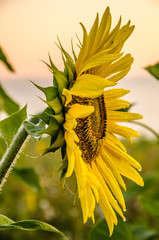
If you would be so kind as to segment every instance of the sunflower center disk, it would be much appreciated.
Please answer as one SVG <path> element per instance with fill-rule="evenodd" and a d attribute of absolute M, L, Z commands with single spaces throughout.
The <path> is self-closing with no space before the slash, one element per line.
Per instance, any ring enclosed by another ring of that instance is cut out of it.
<path fill-rule="evenodd" d="M 85 118 L 78 118 L 77 121 L 77 127 L 76 125 L 75 131 L 79 139 L 79 141 L 78 145 L 82 153 L 82 158 L 85 162 L 89 163 L 93 160 L 95 160 L 99 153 L 100 149 L 102 145 L 102 139 L 105 137 L 106 133 L 106 123 L 107 117 L 106 112 L 106 108 L 103 95 L 95 99 L 89 98 L 80 98 L 82 97 L 73 96 L 71 104 L 80 103 L 78 104 L 93 106 L 95 110 L 94 111 L 91 115 Z"/>

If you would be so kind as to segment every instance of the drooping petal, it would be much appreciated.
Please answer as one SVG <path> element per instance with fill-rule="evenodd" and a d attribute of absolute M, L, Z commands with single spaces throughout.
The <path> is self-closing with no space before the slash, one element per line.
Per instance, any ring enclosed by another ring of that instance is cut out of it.
<path fill-rule="evenodd" d="M 131 166 L 129 162 L 124 160 L 124 159 L 121 158 L 119 159 L 109 152 L 108 153 L 109 157 L 111 158 L 115 165 L 117 169 L 120 173 L 121 174 L 126 177 L 130 179 L 136 183 L 141 186 L 144 186 L 144 183 L 142 178 L 136 170 Z"/>
<path fill-rule="evenodd" d="M 131 128 L 119 125 L 112 121 L 108 121 L 110 122 L 107 125 L 107 131 L 111 133 L 117 134 L 130 140 L 131 140 L 131 137 L 139 137 L 140 135 L 139 133 L 132 129 Z"/>
<path fill-rule="evenodd" d="M 108 150 L 109 151 L 116 157 L 120 159 L 125 159 L 123 160 L 127 161 L 133 166 L 139 170 L 141 170 L 142 169 L 140 164 L 133 158 L 129 155 L 113 144 L 111 141 L 108 140 L 104 143 Z"/>
<path fill-rule="evenodd" d="M 66 149 L 67 153 L 68 159 L 68 166 L 67 171 L 65 177 L 67 178 L 71 176 L 73 172 L 74 168 L 75 160 L 75 155 L 73 150 L 69 147 L 67 147 L 67 151 Z"/>
<path fill-rule="evenodd" d="M 102 158 L 105 156 L 101 155 L 101 158 L 100 156 L 97 162 L 98 169 L 100 170 L 101 174 L 110 188 L 115 197 L 119 202 L 123 208 L 124 211 L 125 209 L 125 202 L 123 196 L 123 195 L 117 181 L 112 173 L 105 163 L 104 163 Z"/>

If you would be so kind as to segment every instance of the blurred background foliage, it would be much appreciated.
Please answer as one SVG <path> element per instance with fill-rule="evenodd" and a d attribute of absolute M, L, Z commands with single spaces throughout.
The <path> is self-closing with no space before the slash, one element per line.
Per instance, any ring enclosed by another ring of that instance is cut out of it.
<path fill-rule="evenodd" d="M 42 151 L 47 146 L 49 139 L 43 138 L 37 142 L 31 138 L 26 142 L 25 146 L 18 157 L 16 166 L 8 177 L 8 181 L 4 186 L 0 196 L 0 205 L 1 213 L 16 221 L 24 219 L 35 219 L 49 223 L 61 231 L 67 236 L 69 240 L 95 240 L 99 239 L 102 240 L 106 239 L 119 240 L 159 240 L 159 147 L 159 143 L 157 139 L 148 139 L 143 136 L 137 139 L 133 144 L 123 139 L 123 141 L 127 148 L 129 154 L 138 160 L 143 167 L 142 175 L 146 186 L 142 188 L 126 179 L 127 185 L 127 190 L 124 194 L 126 199 L 127 211 L 125 214 L 127 219 L 126 223 L 122 222 L 119 217 L 119 223 L 114 232 L 111 238 L 109 238 L 108 229 L 102 213 L 98 205 L 95 212 L 96 220 L 96 224 L 92 226 L 92 222 L 88 220 L 87 224 L 83 224 L 80 204 L 78 198 L 76 201 L 76 190 L 75 177 L 73 176 L 69 179 L 64 184 L 60 182 L 60 172 L 57 172 L 61 164 L 59 149 L 56 153 L 49 153 L 45 156 L 41 156 Z M 53 233 L 41 231 L 26 231 L 9 230 L 5 231 L 0 231 L 0 239 L 7 240 L 34 240 L 38 239 L 57 240 L 62 237 Z M 19 106 L 10 98 L 2 87 L 0 89 L 0 111 L 4 111 L 8 115 L 13 113 L 19 110 Z M 9 71 L 13 69 L 1 49 L 0 59 L 6 66 Z M 0 137 L 0 157 L 4 152 L 6 145 L 2 135 Z M 158 65 L 155 65 L 155 72 L 152 67 L 147 69 L 150 73 L 156 75 L 156 71 L 159 72 Z"/>
<path fill-rule="evenodd" d="M 59 151 L 54 154 L 50 153 L 44 156 L 38 157 L 40 154 L 42 149 L 46 146 L 48 140 L 47 138 L 35 143 L 32 139 L 27 142 L 25 148 L 21 153 L 16 165 L 16 169 L 34 169 L 38 176 L 38 181 L 33 182 L 33 186 L 26 181 L 26 183 L 18 176 L 17 172 L 13 170 L 8 179 L 7 183 L 4 185 L 3 190 L 0 196 L 0 205 L 1 213 L 16 221 L 24 219 L 37 219 L 48 223 L 54 226 L 64 233 L 71 240 L 81 240 L 90 238 L 91 240 L 96 239 L 103 240 L 100 238 L 92 238 L 94 233 L 88 236 L 92 226 L 92 222 L 90 221 L 83 226 L 82 219 L 81 209 L 78 199 L 74 206 L 75 192 L 75 180 L 73 176 L 68 182 L 67 180 L 64 189 L 60 181 L 60 173 L 56 173 L 60 165 L 60 153 Z M 127 207 L 127 212 L 125 213 L 127 221 L 126 223 L 120 221 L 116 231 L 121 229 L 121 225 L 131 229 L 130 230 L 136 238 L 131 238 L 131 235 L 126 235 L 127 238 L 121 238 L 122 240 L 126 239 L 147 240 L 155 240 L 159 239 L 159 176 L 159 152 L 158 143 L 155 139 L 151 141 L 143 137 L 133 144 L 128 142 L 124 142 L 130 154 L 140 161 L 143 167 L 143 171 L 142 174 L 146 185 L 142 188 L 127 180 L 127 192 L 124 193 Z M 9 231 L 0 231 L 0 239 L 13 240 L 28 239 L 44 239 L 55 240 L 61 239 L 60 236 L 50 233 L 40 231 L 36 232 L 28 232 L 11 230 Z M 96 222 L 104 217 L 103 216 L 98 206 L 96 209 Z M 105 222 L 103 232 L 106 234 L 107 227 Z M 110 239 L 119 239 L 117 238 L 113 238 L 114 234 Z M 107 239 L 104 234 L 103 239 Z"/>

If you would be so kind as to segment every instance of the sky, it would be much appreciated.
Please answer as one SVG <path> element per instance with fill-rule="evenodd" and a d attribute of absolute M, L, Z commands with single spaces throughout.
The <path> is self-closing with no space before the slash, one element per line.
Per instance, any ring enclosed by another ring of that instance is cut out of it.
<path fill-rule="evenodd" d="M 48 72 L 47 70 L 40 60 L 48 61 L 48 51 L 51 55 L 56 65 L 60 66 L 62 62 L 60 52 L 55 43 L 58 35 L 65 49 L 71 53 L 71 44 L 70 44 L 72 37 L 75 44 L 78 43 L 75 34 L 76 32 L 82 40 L 82 31 L 79 22 L 82 22 L 86 27 L 89 30 L 95 18 L 97 12 L 99 12 L 100 17 L 101 17 L 106 7 L 109 6 L 112 14 L 112 25 L 115 26 L 121 14 L 122 18 L 122 23 L 126 24 L 129 19 L 135 25 L 135 29 L 133 33 L 126 43 L 124 50 L 131 53 L 135 60 L 130 76 L 143 75 L 144 73 L 141 68 L 147 65 L 158 61 L 159 55 L 159 49 L 158 45 L 159 41 L 159 36 L 158 32 L 159 26 L 159 2 L 156 0 L 135 0 L 131 1 L 127 0 L 100 0 L 96 1 L 88 0 L 4 0 L 0 0 L 0 45 L 4 48 L 15 68 L 17 73 L 16 77 L 31 77 L 35 76 L 40 77 L 48 77 Z M 1 77 L 6 78 L 10 77 L 5 68 L 1 67 Z"/>
<path fill-rule="evenodd" d="M 56 66 L 61 69 L 63 66 L 60 52 L 55 43 L 58 35 L 64 48 L 71 54 L 71 38 L 75 44 L 77 43 L 76 34 L 82 39 L 82 30 L 80 24 L 81 21 L 89 32 L 98 11 L 101 20 L 103 12 L 108 5 L 112 15 L 112 28 L 116 25 L 121 15 L 122 17 L 122 25 L 126 24 L 130 18 L 132 24 L 135 25 L 135 30 L 127 41 L 123 49 L 125 53 L 131 53 L 134 58 L 134 62 L 131 70 L 125 79 L 120 82 L 119 86 L 132 90 L 129 100 L 138 104 L 133 108 L 144 115 L 144 122 L 159 130 L 158 122 L 159 110 L 153 107 L 159 100 L 159 83 L 144 70 L 145 66 L 153 64 L 159 61 L 159 6 L 159 0 L 95 0 L 10 0 L 0 0 L 0 44 L 9 58 L 16 71 L 15 74 L 9 73 L 4 66 L 0 63 L 0 80 L 11 96 L 23 103 L 28 102 L 30 107 L 29 110 L 32 113 L 39 104 L 31 95 L 39 94 L 30 87 L 30 79 L 37 83 L 41 82 L 43 86 L 48 84 L 52 77 L 46 66 L 41 60 L 48 62 L 48 53 L 50 53 L 52 59 Z"/>

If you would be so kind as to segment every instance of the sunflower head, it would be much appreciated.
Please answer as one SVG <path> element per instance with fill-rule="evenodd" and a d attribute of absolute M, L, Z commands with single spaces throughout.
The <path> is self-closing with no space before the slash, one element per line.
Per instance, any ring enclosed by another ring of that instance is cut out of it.
<path fill-rule="evenodd" d="M 143 181 L 136 169 L 141 170 L 140 164 L 134 159 L 128 155 L 124 146 L 116 136 L 116 134 L 131 140 L 130 138 L 140 136 L 137 132 L 129 128 L 117 124 L 117 122 L 129 121 L 143 118 L 138 114 L 120 111 L 121 109 L 128 108 L 130 104 L 126 100 L 119 99 L 130 91 L 129 90 L 114 88 L 118 81 L 124 77 L 129 72 L 133 59 L 130 54 L 123 55 L 121 52 L 124 43 L 133 31 L 134 26 L 130 26 L 130 21 L 125 25 L 121 27 L 121 17 L 115 28 L 111 30 L 111 15 L 108 7 L 104 13 L 100 23 L 98 13 L 89 34 L 86 30 L 82 23 L 81 25 L 83 30 L 83 42 L 79 41 L 79 53 L 77 57 L 72 44 L 73 58 L 66 52 L 59 41 L 59 47 L 61 51 L 64 65 L 64 71 L 59 71 L 50 58 L 50 64 L 47 64 L 53 75 L 53 86 L 43 88 L 36 85 L 39 89 L 43 91 L 46 97 L 45 103 L 48 105 L 42 114 L 38 115 L 48 127 L 40 133 L 50 135 L 50 144 L 44 153 L 53 152 L 60 148 L 62 149 L 63 166 L 62 167 L 62 177 L 68 178 L 75 171 L 77 182 L 78 196 L 80 199 L 83 215 L 84 223 L 89 217 L 94 221 L 94 211 L 96 203 L 100 204 L 108 224 L 111 236 L 114 226 L 117 222 L 116 212 L 124 219 L 123 211 L 125 210 L 125 204 L 121 189 L 121 187 L 125 189 L 124 176 L 134 181 L 139 185 L 143 185 Z M 109 86 L 109 90 L 105 89 Z"/>

